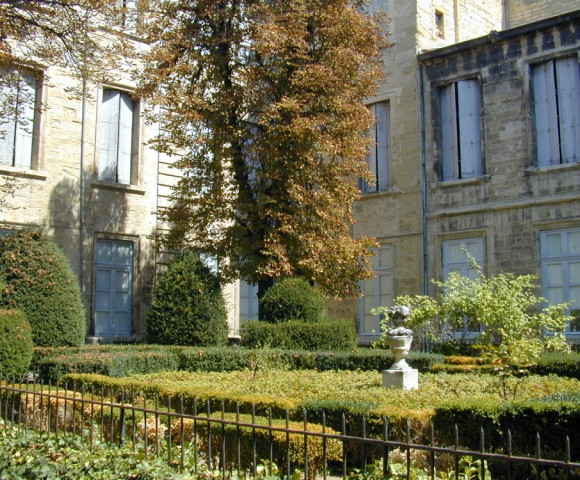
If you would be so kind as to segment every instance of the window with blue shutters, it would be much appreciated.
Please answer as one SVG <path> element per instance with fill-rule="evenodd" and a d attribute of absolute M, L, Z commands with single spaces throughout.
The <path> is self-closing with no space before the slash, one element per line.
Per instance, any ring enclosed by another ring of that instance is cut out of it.
<path fill-rule="evenodd" d="M 537 65 L 532 68 L 535 122 L 537 163 L 538 167 L 544 167 L 580 161 L 580 67 L 577 57 L 572 57 L 554 60 Z"/>
<path fill-rule="evenodd" d="M 375 124 L 371 130 L 370 134 L 374 141 L 366 160 L 374 179 L 373 183 L 368 183 L 362 179 L 362 188 L 363 193 L 382 191 L 388 190 L 389 186 L 389 176 L 391 153 L 390 136 L 390 114 L 388 102 L 380 102 L 369 106 L 369 109 L 375 118 Z"/>
<path fill-rule="evenodd" d="M 548 231 L 541 232 L 541 250 L 542 262 L 541 279 L 543 297 L 547 299 L 548 303 L 553 305 L 568 302 L 568 312 L 573 318 L 567 328 L 568 334 L 580 334 L 580 228 Z"/>
<path fill-rule="evenodd" d="M 137 102 L 133 100 L 130 93 L 114 89 L 104 88 L 103 93 L 101 119 L 101 142 L 98 175 L 99 180 L 131 185 L 133 159 L 136 155 L 135 148 L 138 139 L 136 134 L 138 121 Z"/>
<path fill-rule="evenodd" d="M 442 181 L 479 177 L 483 174 L 482 150 L 481 141 L 481 106 L 479 82 L 475 79 L 466 79 L 454 83 L 439 90 L 441 119 L 440 132 L 440 145 L 442 164 Z"/>
<path fill-rule="evenodd" d="M 259 304 L 258 299 L 258 284 L 253 285 L 244 280 L 240 280 L 239 284 L 240 292 L 239 298 L 240 302 L 240 308 L 239 315 L 240 321 L 258 319 L 258 308 Z"/>
<path fill-rule="evenodd" d="M 376 273 L 376 277 L 361 282 L 361 291 L 362 295 L 359 300 L 359 335 L 364 338 L 366 336 L 377 336 L 381 334 L 380 323 L 380 315 L 375 315 L 370 312 L 375 308 L 381 306 L 392 306 L 394 297 L 393 284 L 394 251 L 392 246 L 388 245 L 378 247 L 376 254 L 373 258 L 374 268 Z"/>

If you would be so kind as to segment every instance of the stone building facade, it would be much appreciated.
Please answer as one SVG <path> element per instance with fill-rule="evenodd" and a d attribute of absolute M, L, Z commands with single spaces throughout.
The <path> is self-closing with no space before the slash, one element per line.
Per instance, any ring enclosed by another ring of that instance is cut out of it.
<path fill-rule="evenodd" d="M 577 318 L 569 327 L 569 339 L 580 343 L 580 10 L 502 31 L 466 42 L 419 55 L 424 84 L 426 153 L 426 230 L 428 239 L 427 268 L 429 277 L 442 278 L 450 271 L 464 271 L 468 266 L 467 258 L 459 249 L 464 245 L 478 259 L 486 273 L 510 272 L 518 274 L 533 273 L 539 277 L 543 296 L 553 303 L 571 302 L 570 309 Z"/>
<path fill-rule="evenodd" d="M 553 122 L 538 128 L 533 98 L 533 68 L 564 69 L 573 84 L 578 70 L 577 2 L 533 0 L 477 1 L 428 1 L 402 2 L 375 0 L 375 7 L 385 9 L 391 19 L 391 45 L 383 53 L 385 78 L 376 97 L 367 101 L 377 116 L 376 148 L 369 157 L 369 166 L 377 175 L 377 186 L 363 187 L 363 197 L 355 206 L 357 221 L 353 233 L 375 236 L 380 244 L 375 260 L 377 277 L 361 285 L 364 296 L 358 300 L 329 304 L 330 315 L 351 318 L 357 323 L 360 343 L 372 342 L 379 335 L 379 318 L 369 313 L 374 306 L 391 304 L 396 295 L 434 292 L 430 279 L 444 279 L 452 271 L 474 275 L 463 249 L 467 249 L 487 273 L 508 272 L 538 274 L 543 294 L 551 301 L 572 301 L 572 314 L 580 304 L 578 263 L 574 263 L 576 230 L 580 225 L 578 159 L 538 160 L 537 128 L 549 131 Z M 580 152 L 580 137 L 571 132 L 569 144 L 574 156 Z M 574 99 L 567 110 L 571 123 L 577 120 L 578 100 Z M 574 339 L 577 325 L 571 325 L 570 339 Z"/>
<path fill-rule="evenodd" d="M 552 301 L 573 299 L 580 286 L 580 160 L 580 133 L 568 134 L 580 107 L 572 101 L 563 104 L 568 119 L 565 128 L 546 114 L 560 107 L 559 100 L 545 88 L 541 103 L 536 85 L 561 76 L 578 91 L 579 14 L 575 0 L 373 0 L 370 9 L 387 11 L 391 45 L 383 51 L 385 77 L 375 97 L 366 101 L 378 120 L 374 133 L 376 146 L 367 159 L 378 180 L 374 185 L 360 185 L 364 193 L 354 208 L 357 220 L 352 234 L 376 236 L 380 246 L 375 257 L 377 277 L 361 284 L 364 297 L 327 304 L 332 317 L 350 318 L 357 324 L 360 343 L 368 343 L 379 336 L 379 318 L 369 312 L 376 305 L 390 305 L 398 294 L 432 293 L 430 278 L 443 279 L 451 270 L 471 274 L 462 249 L 467 248 L 487 272 L 536 273 L 540 278 L 544 295 Z M 139 100 L 130 96 L 134 86 L 129 78 L 118 77 L 113 83 L 89 87 L 86 99 L 70 96 L 70 88 L 80 84 L 65 71 L 48 65 L 30 88 L 38 105 L 25 147 L 7 155 L 0 144 L 0 175 L 18 179 L 20 186 L 9 207 L 0 211 L 1 228 L 6 230 L 31 226 L 42 227 L 63 248 L 80 280 L 88 309 L 87 336 L 106 340 L 143 338 L 146 332 L 145 317 L 156 276 L 171 256 L 156 249 L 153 238 L 163 228 L 156 214 L 158 207 L 166 204 L 180 173 L 171 167 L 171 160 L 146 146 L 158 128 L 144 123 Z M 256 288 L 241 281 L 225 287 L 231 334 L 237 335 L 242 320 L 257 317 Z M 570 139 L 563 155 L 560 143 L 551 149 L 553 132 Z"/>

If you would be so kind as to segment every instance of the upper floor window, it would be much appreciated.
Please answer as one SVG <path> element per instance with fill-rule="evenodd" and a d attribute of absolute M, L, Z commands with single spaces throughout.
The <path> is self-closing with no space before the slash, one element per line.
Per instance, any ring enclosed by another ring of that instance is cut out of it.
<path fill-rule="evenodd" d="M 118 13 L 120 26 L 130 31 L 136 31 L 139 21 L 138 0 L 116 0 L 116 6 Z"/>
<path fill-rule="evenodd" d="M 98 176 L 99 180 L 128 184 L 135 183 L 131 181 L 135 176 L 134 159 L 137 155 L 138 141 L 138 116 L 137 102 L 133 100 L 130 93 L 114 89 L 104 88 L 103 95 L 101 121 L 101 143 Z"/>
<path fill-rule="evenodd" d="M 374 115 L 376 120 L 373 128 L 370 133 L 374 141 L 374 143 L 367 157 L 368 166 L 374 177 L 374 183 L 370 184 L 363 180 L 362 183 L 362 191 L 365 193 L 370 192 L 383 191 L 388 189 L 389 185 L 390 144 L 389 134 L 390 132 L 390 115 L 388 102 L 380 102 L 369 106 L 370 111 Z"/>
<path fill-rule="evenodd" d="M 474 262 L 481 267 L 483 266 L 483 238 L 478 238 L 451 240 L 443 242 L 443 277 L 444 281 L 448 279 L 451 273 L 455 273 L 461 276 L 464 276 L 472 280 L 476 280 L 479 276 L 479 271 Z"/>
<path fill-rule="evenodd" d="M 446 181 L 481 176 L 483 172 L 482 157 L 480 117 L 481 113 L 479 82 L 475 79 L 469 79 L 456 82 L 440 90 L 441 130 L 442 181 Z"/>
<path fill-rule="evenodd" d="M 569 312 L 573 319 L 567 328 L 568 332 L 580 332 L 580 228 L 555 231 L 545 231 L 541 233 L 541 246 L 542 266 L 541 279 L 543 294 L 550 304 L 569 303 Z"/>
<path fill-rule="evenodd" d="M 573 57 L 549 61 L 532 67 L 535 120 L 537 161 L 538 166 L 543 167 L 580 161 L 580 70 L 578 59 Z"/>
<path fill-rule="evenodd" d="M 0 164 L 27 169 L 32 167 L 34 144 L 34 132 L 37 122 L 37 94 L 38 80 L 37 75 L 32 72 L 24 70 L 10 70 L 0 69 Z"/>
<path fill-rule="evenodd" d="M 438 38 L 445 38 L 445 28 L 444 15 L 441 11 L 437 10 L 435 12 L 435 32 Z"/>

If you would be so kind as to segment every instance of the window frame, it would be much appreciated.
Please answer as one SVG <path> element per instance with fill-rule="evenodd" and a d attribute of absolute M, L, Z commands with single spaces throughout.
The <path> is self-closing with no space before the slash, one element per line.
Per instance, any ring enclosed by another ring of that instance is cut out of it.
<path fill-rule="evenodd" d="M 139 171 L 141 128 L 141 100 L 132 96 L 131 90 L 113 85 L 104 85 L 100 90 L 100 96 L 99 101 L 100 109 L 98 121 L 99 135 L 97 166 L 97 179 L 101 182 L 118 185 L 135 186 L 139 184 Z M 131 132 L 131 139 L 126 145 L 130 144 L 130 152 L 128 156 L 127 164 L 121 165 L 125 169 L 124 173 L 119 174 L 119 138 L 122 120 L 121 115 L 121 102 L 128 99 L 132 105 Z M 105 109 L 105 91 L 117 92 L 119 96 L 119 110 L 114 123 L 110 121 L 112 131 L 116 125 L 117 135 L 113 140 L 117 145 L 115 158 L 107 156 L 105 143 L 107 138 L 106 127 L 107 118 L 112 112 Z M 114 176 L 106 171 L 107 167 L 114 166 Z"/>
<path fill-rule="evenodd" d="M 550 305 L 548 288 L 555 286 L 562 289 L 562 302 L 570 302 L 570 263 L 580 263 L 580 252 L 569 253 L 569 246 L 568 235 L 571 233 L 580 234 L 580 227 L 570 227 L 572 228 L 541 230 L 540 235 L 541 279 L 542 295 Z M 562 264 L 562 284 L 549 284 L 548 266 L 557 264 Z M 547 237 L 550 235 L 561 235 L 560 245 L 561 249 L 560 254 L 554 255 L 550 255 L 548 251 L 548 244 Z M 567 325 L 565 333 L 567 336 L 580 337 L 580 316 L 577 316 L 575 322 L 578 326 L 578 330 L 572 330 L 570 324 Z M 580 299 L 574 299 L 575 303 L 567 308 L 567 313 L 574 311 L 580 311 Z M 580 281 L 572 287 L 580 289 Z"/>
<path fill-rule="evenodd" d="M 12 143 L 12 159 L 10 163 L 3 163 L 0 156 L 0 169 L 4 171 L 17 171 L 38 170 L 39 166 L 40 135 L 42 115 L 41 110 L 44 79 L 44 71 L 36 67 L 24 65 L 19 65 L 15 66 L 0 66 L 0 70 L 17 73 L 19 76 L 23 74 L 34 78 L 34 85 L 30 88 L 34 93 L 34 98 L 32 104 L 28 106 L 28 112 L 34 114 L 28 123 L 30 126 L 30 132 L 25 131 L 27 138 L 27 150 L 26 161 L 18 161 L 17 157 L 18 147 L 17 143 L 18 139 L 18 131 L 22 131 L 22 127 L 18 128 L 18 120 L 16 115 L 7 122 L 0 124 L 0 131 L 4 124 L 11 124 L 13 128 L 13 132 L 14 139 Z"/>
<path fill-rule="evenodd" d="M 483 139 L 484 135 L 483 112 L 483 104 L 480 77 L 466 77 L 436 87 L 436 103 L 438 107 L 438 123 L 437 142 L 441 168 L 438 174 L 440 181 L 445 182 L 479 178 L 484 175 L 484 156 Z"/>

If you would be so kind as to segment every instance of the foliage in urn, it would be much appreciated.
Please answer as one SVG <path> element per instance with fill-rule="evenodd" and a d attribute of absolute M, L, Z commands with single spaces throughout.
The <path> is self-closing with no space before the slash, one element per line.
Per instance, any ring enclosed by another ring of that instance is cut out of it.
<path fill-rule="evenodd" d="M 319 285 L 325 293 L 340 296 L 358 293 L 358 280 L 372 276 L 372 267 L 367 260 L 375 241 L 365 237 L 354 239 L 350 234 L 353 221 L 352 203 L 360 194 L 354 178 L 361 177 L 372 180 L 364 158 L 371 141 L 365 134 L 374 120 L 363 102 L 373 93 L 381 73 L 377 60 L 385 38 L 377 21 L 360 13 L 351 0 L 295 0 L 268 2 L 245 0 L 231 2 L 164 0 L 158 2 L 158 17 L 153 21 L 149 39 L 151 45 L 138 92 L 154 108 L 150 119 L 161 122 L 161 133 L 154 144 L 159 151 L 180 156 L 175 165 L 186 173 L 174 191 L 172 205 L 161 213 L 174 227 L 165 240 L 171 244 L 192 245 L 220 259 L 220 275 L 225 282 L 241 277 L 258 286 L 260 298 L 276 277 L 300 276 Z"/>

